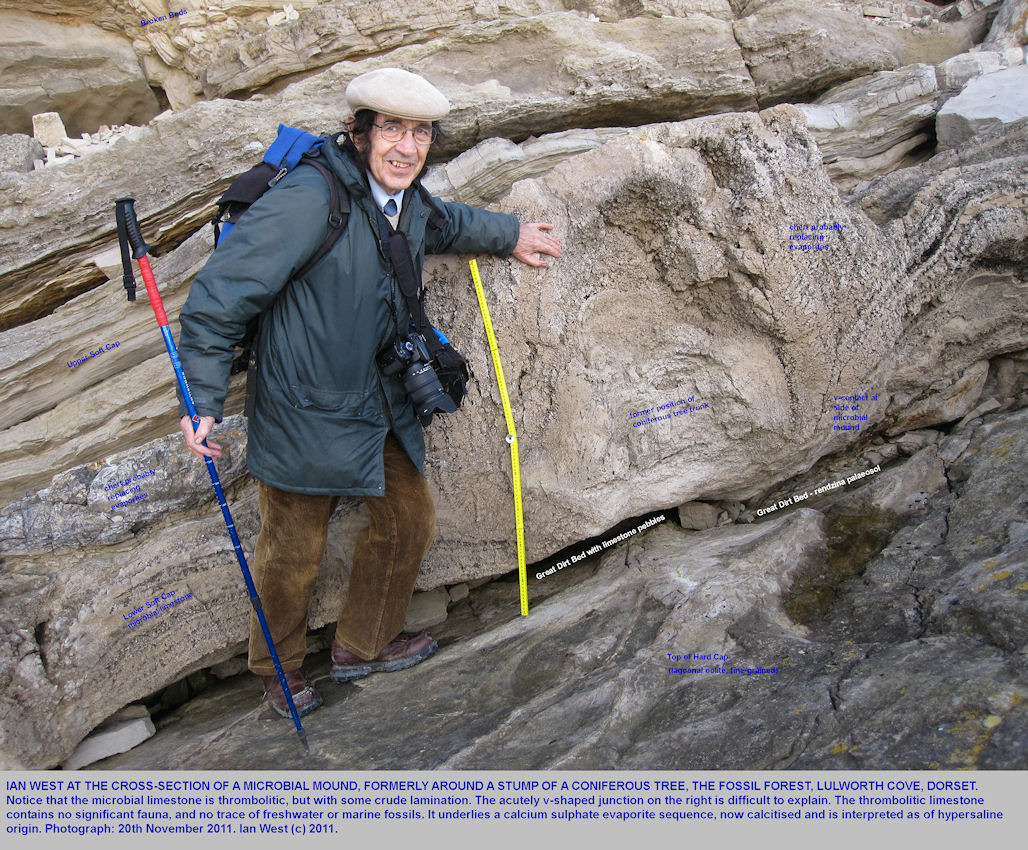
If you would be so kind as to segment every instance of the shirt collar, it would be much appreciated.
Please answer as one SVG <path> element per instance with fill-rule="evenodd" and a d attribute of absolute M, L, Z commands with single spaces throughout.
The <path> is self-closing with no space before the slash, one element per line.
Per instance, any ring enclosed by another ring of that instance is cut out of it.
<path fill-rule="evenodd" d="M 395 201 L 398 215 L 402 208 L 404 189 L 391 195 L 385 191 L 375 179 L 369 170 L 367 175 L 373 198 L 380 210 L 384 207 L 387 201 L 391 199 Z"/>

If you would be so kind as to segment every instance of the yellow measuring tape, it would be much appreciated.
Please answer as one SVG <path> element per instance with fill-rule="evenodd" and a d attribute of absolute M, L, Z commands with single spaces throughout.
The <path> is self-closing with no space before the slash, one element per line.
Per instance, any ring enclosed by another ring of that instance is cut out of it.
<path fill-rule="evenodd" d="M 521 485 L 517 436 L 497 345 L 476 260 L 472 259 L 469 263 L 491 352 L 499 388 L 508 432 L 506 440 L 510 446 L 513 481 L 521 614 L 526 617 L 529 613 L 528 604 Z"/>

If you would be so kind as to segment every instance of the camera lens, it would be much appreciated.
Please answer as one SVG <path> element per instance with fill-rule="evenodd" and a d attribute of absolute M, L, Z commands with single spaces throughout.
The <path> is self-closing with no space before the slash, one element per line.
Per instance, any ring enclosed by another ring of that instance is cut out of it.
<path fill-rule="evenodd" d="M 432 366 L 426 363 L 412 365 L 404 375 L 404 385 L 419 417 L 424 422 L 430 421 L 434 411 L 455 412 L 457 407 L 450 396 L 445 392 Z"/>

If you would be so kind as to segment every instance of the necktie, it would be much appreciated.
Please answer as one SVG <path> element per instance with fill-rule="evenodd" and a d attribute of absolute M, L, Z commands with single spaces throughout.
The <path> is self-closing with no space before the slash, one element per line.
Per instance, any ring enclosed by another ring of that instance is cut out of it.
<path fill-rule="evenodd" d="M 397 213 L 397 207 L 396 203 L 394 199 L 390 198 L 384 206 L 383 211 L 386 216 L 389 217 L 395 216 Z"/>

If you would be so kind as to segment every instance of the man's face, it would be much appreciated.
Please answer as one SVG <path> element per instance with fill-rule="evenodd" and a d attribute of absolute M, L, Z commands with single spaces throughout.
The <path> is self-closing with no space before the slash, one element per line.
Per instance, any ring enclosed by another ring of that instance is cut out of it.
<path fill-rule="evenodd" d="M 424 167 L 430 145 L 420 145 L 415 142 L 413 132 L 405 132 L 399 141 L 388 141 L 383 137 L 381 126 L 398 125 L 412 131 L 419 127 L 431 127 L 431 123 L 397 118 L 377 112 L 374 123 L 368 135 L 370 146 L 368 153 L 368 164 L 371 174 L 383 189 L 392 194 L 408 188 Z"/>

